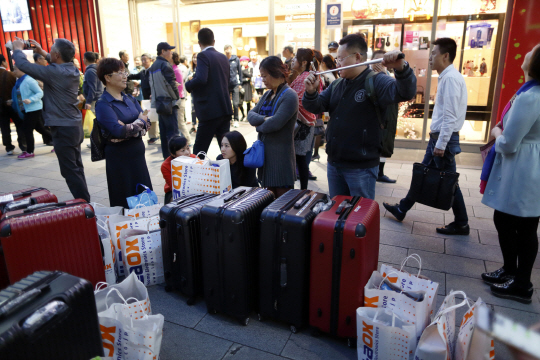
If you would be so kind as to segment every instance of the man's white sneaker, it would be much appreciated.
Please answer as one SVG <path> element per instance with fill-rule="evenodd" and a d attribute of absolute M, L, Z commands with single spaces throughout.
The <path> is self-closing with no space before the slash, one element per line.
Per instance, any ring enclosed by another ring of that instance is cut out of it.
<path fill-rule="evenodd" d="M 238 128 L 239 126 L 239 121 L 234 121 L 234 126 L 233 124 L 234 128 Z"/>

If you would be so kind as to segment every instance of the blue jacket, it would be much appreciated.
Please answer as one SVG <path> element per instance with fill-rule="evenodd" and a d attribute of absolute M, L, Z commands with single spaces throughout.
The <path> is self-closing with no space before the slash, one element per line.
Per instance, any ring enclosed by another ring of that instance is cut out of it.
<path fill-rule="evenodd" d="M 229 95 L 229 81 L 230 69 L 229 62 L 226 56 L 218 52 L 213 47 L 201 52 L 197 55 L 197 66 L 195 74 L 192 80 L 186 82 L 185 86 L 186 90 L 192 94 L 196 115 L 199 120 L 204 121 L 232 115 L 232 107 Z"/>
<path fill-rule="evenodd" d="M 494 209 L 511 215 L 523 217 L 540 217 L 540 187 L 537 182 L 540 177 L 540 86 L 534 86 L 527 91 L 517 95 L 510 109 L 503 119 L 504 129 L 502 135 L 498 137 L 495 143 L 495 160 L 485 190 L 482 203 Z"/>
<path fill-rule="evenodd" d="M 127 125 L 137 120 L 142 110 L 139 104 L 133 96 L 122 93 L 123 101 L 117 100 L 105 90 L 100 98 L 96 103 L 96 119 L 99 123 L 104 133 L 110 133 L 115 138 L 126 138 L 126 126 L 118 123 L 118 120 Z"/>
<path fill-rule="evenodd" d="M 99 99 L 103 93 L 104 88 L 103 84 L 99 79 L 97 75 L 97 64 L 91 64 L 86 67 L 84 76 L 83 89 L 83 94 L 85 97 L 87 104 L 91 104 Z"/>
<path fill-rule="evenodd" d="M 21 96 L 22 100 L 28 99 L 32 101 L 30 104 L 23 103 L 25 113 L 42 110 L 43 106 L 42 100 L 43 92 L 39 86 L 36 80 L 31 77 L 25 74 L 20 80 L 20 88 Z M 13 101 L 12 105 L 13 107 L 18 106 L 18 100 L 16 96 L 11 100 Z M 16 93 L 17 82 L 13 89 Z"/>

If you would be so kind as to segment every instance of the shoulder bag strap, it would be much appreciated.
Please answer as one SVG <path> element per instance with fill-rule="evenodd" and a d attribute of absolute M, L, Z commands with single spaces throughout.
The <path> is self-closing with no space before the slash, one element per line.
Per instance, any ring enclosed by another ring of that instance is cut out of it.
<path fill-rule="evenodd" d="M 291 88 L 285 88 L 287 89 L 283 90 L 279 96 L 274 104 L 273 108 L 272 109 L 271 116 L 273 116 L 275 112 L 275 107 L 276 109 L 277 104 L 281 98 L 284 93 Z"/>
<path fill-rule="evenodd" d="M 372 103 L 374 104 L 376 113 L 380 126 L 381 129 L 385 129 L 385 126 L 383 122 L 381 113 L 378 100 L 375 89 L 374 84 L 374 77 L 378 74 L 373 71 L 371 71 L 367 76 L 365 82 L 365 86 L 367 93 L 368 96 Z"/>

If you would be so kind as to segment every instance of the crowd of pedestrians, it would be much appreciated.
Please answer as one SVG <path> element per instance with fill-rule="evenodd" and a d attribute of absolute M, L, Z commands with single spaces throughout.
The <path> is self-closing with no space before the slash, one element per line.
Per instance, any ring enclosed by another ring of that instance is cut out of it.
<path fill-rule="evenodd" d="M 229 159 L 233 186 L 260 186 L 271 190 L 277 198 L 294 187 L 298 178 L 302 189 L 307 189 L 309 180 L 314 178 L 309 171 L 309 163 L 320 158 L 320 144 L 326 142 L 328 184 L 330 196 L 343 195 L 376 198 L 375 182 L 396 182 L 384 174 L 385 159 L 393 155 L 398 103 L 411 100 L 416 94 L 416 75 L 399 51 L 376 51 L 371 58 L 382 58 L 381 64 L 332 70 L 365 62 L 368 58 L 368 46 L 362 34 L 351 34 L 329 44 L 327 54 L 308 48 L 283 47 L 282 56 L 269 56 L 261 60 L 255 52 L 239 58 L 227 44 L 223 53 L 216 50 L 213 31 L 205 27 L 198 32 L 199 52 L 192 55 L 191 64 L 166 42 L 158 43 L 155 57 L 146 53 L 134 58 L 135 66 L 130 68 L 128 51 L 119 51 L 119 58 L 99 58 L 99 53 L 84 53 L 85 74 L 81 73 L 72 42 L 57 38 L 48 54 L 33 40 L 34 64 L 23 54 L 24 42 L 13 41 L 13 71 L 9 71 L 6 59 L 0 54 L 0 124 L 3 144 L 8 155 L 13 155 L 10 120 L 15 124 L 21 160 L 34 157 L 34 130 L 41 134 L 46 145 L 53 145 L 64 178 L 74 198 L 90 200 L 81 154 L 83 137 L 81 108 L 95 112 L 100 131 L 107 142 L 105 149 L 106 171 L 110 205 L 127 207 L 126 198 L 135 195 L 139 182 L 152 189 L 151 178 L 146 164 L 143 137 L 149 132 L 149 145 L 161 139 L 166 202 L 171 201 L 170 162 L 176 157 L 206 152 L 215 136 L 222 152 L 218 159 Z M 494 295 L 528 303 L 532 296 L 531 272 L 538 252 L 537 231 L 540 217 L 539 192 L 534 180 L 540 175 L 540 48 L 539 44 L 526 55 L 523 64 L 525 83 L 508 104 L 492 134 L 496 141 L 482 172 L 482 202 L 495 210 L 494 218 L 505 265 L 495 272 L 481 274 Z M 439 77 L 428 142 L 423 165 L 450 172 L 456 172 L 456 157 L 461 151 L 459 133 L 464 124 L 467 110 L 467 90 L 463 77 L 453 64 L 457 53 L 457 43 L 448 37 L 434 40 L 429 62 Z M 242 134 L 230 129 L 246 118 L 264 145 L 264 165 L 256 169 L 244 167 L 244 153 L 248 146 Z M 457 185 L 452 208 L 455 220 L 436 231 L 445 235 L 469 235 L 468 215 L 461 190 Z M 416 200 L 411 191 L 399 203 L 383 205 L 399 221 L 403 221 Z M 141 104 L 149 101 L 158 118 L 151 121 Z M 191 116 L 185 113 L 188 93 L 191 97 Z M 322 75 L 315 74 L 317 70 L 332 71 Z"/>

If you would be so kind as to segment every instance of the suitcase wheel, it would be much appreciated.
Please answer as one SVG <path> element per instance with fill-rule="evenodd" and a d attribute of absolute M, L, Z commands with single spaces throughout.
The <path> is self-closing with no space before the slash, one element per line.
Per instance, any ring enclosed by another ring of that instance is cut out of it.
<path fill-rule="evenodd" d="M 195 298 L 189 298 L 186 302 L 187 305 L 190 306 L 194 305 L 195 303 Z"/>
<path fill-rule="evenodd" d="M 166 285 L 165 287 L 165 291 L 168 292 L 169 292 L 173 291 L 173 287 L 170 285 Z"/>
<path fill-rule="evenodd" d="M 348 337 L 347 342 L 348 347 L 353 348 L 357 348 L 357 339 L 355 338 L 349 338 Z"/>
<path fill-rule="evenodd" d="M 263 321 L 264 320 L 262 315 L 260 314 L 258 314 L 258 319 L 259 321 Z"/>
<path fill-rule="evenodd" d="M 321 332 L 319 328 L 314 327 L 311 332 L 311 336 L 316 337 L 317 337 L 321 336 Z"/>
<path fill-rule="evenodd" d="M 293 334 L 296 334 L 298 331 L 299 330 L 295 327 L 297 326 L 291 325 L 290 324 L 290 329 Z"/>
<path fill-rule="evenodd" d="M 248 316 L 247 318 L 241 319 L 239 319 L 240 324 L 245 325 L 243 326 L 247 326 L 249 322 L 250 318 Z"/>

